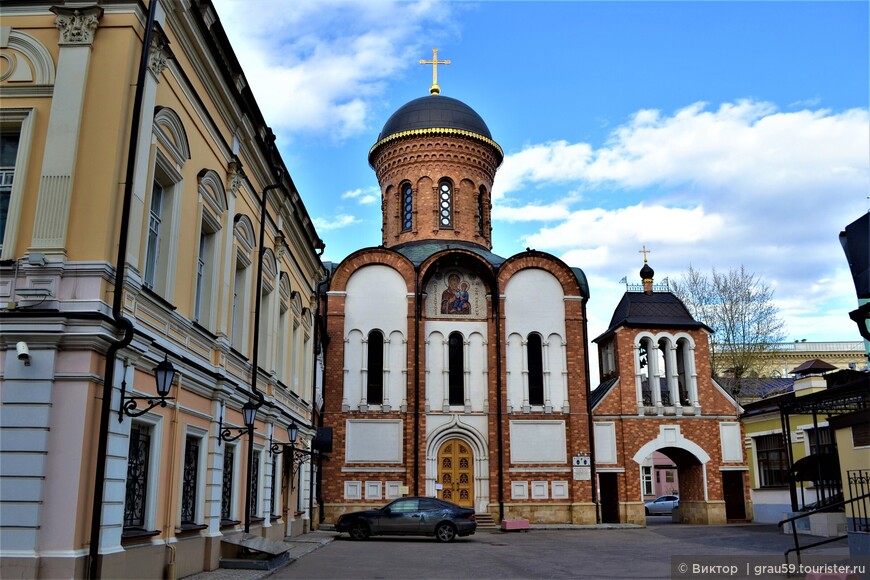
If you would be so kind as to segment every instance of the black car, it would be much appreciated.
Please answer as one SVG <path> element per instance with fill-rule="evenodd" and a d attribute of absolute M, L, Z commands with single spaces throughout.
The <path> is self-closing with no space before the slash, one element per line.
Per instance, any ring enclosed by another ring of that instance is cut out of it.
<path fill-rule="evenodd" d="M 441 542 L 450 542 L 457 536 L 468 536 L 475 532 L 477 524 L 474 510 L 462 507 L 447 501 L 428 497 L 405 497 L 394 501 L 381 508 L 343 514 L 339 518 L 335 528 L 339 532 L 347 532 L 353 540 L 362 540 L 374 535 L 422 535 L 433 536 Z"/>

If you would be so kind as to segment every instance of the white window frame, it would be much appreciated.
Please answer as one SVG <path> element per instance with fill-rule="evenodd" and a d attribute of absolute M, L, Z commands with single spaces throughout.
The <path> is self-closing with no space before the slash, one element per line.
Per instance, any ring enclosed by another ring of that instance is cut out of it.
<path fill-rule="evenodd" d="M 180 460 L 180 472 L 183 479 L 186 443 L 188 438 L 199 439 L 199 455 L 197 459 L 196 488 L 195 523 L 202 524 L 206 521 L 205 514 L 205 506 L 208 448 L 208 430 L 188 425 L 185 430 L 185 435 Z M 179 528 L 181 525 L 181 502 L 182 494 L 180 491 L 179 496 L 179 503 L 176 518 Z"/>
<path fill-rule="evenodd" d="M 143 529 L 148 530 L 157 530 L 156 516 L 157 512 L 159 472 L 161 460 L 160 451 L 162 447 L 162 416 L 152 413 L 146 414 L 131 420 L 131 430 L 134 425 L 139 424 L 146 426 L 151 430 L 149 453 L 149 467 L 146 479 L 145 515 Z M 129 433 L 128 431 L 127 457 L 129 461 Z M 127 473 L 125 468 L 125 496 L 126 494 L 126 477 Z"/>
<path fill-rule="evenodd" d="M 173 302 L 174 292 L 175 272 L 178 252 L 179 216 L 183 187 L 183 178 L 178 168 L 158 149 L 155 156 L 155 162 L 145 205 L 149 219 L 143 221 L 145 243 L 142 250 L 142 276 L 143 284 L 169 302 Z M 156 269 L 153 282 L 146 282 L 150 257 L 148 241 L 151 227 L 150 211 L 155 182 L 160 184 L 162 188 L 161 220 L 156 260 Z"/>
<path fill-rule="evenodd" d="M 17 130 L 19 134 L 19 143 L 15 161 L 14 175 L 7 214 L 5 231 L 0 242 L 0 260 L 15 259 L 15 244 L 18 233 L 26 183 L 35 122 L 35 108 L 13 108 L 11 109 L 0 109 L 0 128 L 5 131 L 12 131 Z"/>

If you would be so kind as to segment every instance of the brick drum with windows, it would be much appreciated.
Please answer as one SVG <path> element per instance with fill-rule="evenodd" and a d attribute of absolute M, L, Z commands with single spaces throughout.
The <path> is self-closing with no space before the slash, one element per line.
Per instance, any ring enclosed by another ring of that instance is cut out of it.
<path fill-rule="evenodd" d="M 406 495 L 436 496 L 500 518 L 525 517 L 534 522 L 595 523 L 594 494 L 590 468 L 573 468 L 572 458 L 591 454 L 587 408 L 586 300 L 590 297 L 584 273 L 551 255 L 531 249 L 506 259 L 492 252 L 490 201 L 493 179 L 504 156 L 483 119 L 465 103 L 440 95 L 436 84 L 429 95 L 405 104 L 388 119 L 368 156 L 382 189 L 383 245 L 359 250 L 330 268 L 331 274 L 323 305 L 329 339 L 325 358 L 324 421 L 334 429 L 334 452 L 323 468 L 325 521 L 334 522 L 341 513 Z"/>

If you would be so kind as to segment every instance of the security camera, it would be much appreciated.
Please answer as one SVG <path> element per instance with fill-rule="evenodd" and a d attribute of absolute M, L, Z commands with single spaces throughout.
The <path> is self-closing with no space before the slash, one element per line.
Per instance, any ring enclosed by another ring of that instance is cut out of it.
<path fill-rule="evenodd" d="M 30 354 L 28 346 L 26 342 L 22 341 L 17 343 L 16 348 L 17 352 L 17 356 L 19 360 L 23 361 L 25 366 L 30 366 Z"/>

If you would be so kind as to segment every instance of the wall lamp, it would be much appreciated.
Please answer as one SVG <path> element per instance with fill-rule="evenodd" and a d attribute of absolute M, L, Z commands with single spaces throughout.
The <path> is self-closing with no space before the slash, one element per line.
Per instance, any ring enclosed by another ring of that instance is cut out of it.
<path fill-rule="evenodd" d="M 222 441 L 230 442 L 238 439 L 245 434 L 253 431 L 254 424 L 257 410 L 257 406 L 249 400 L 242 408 L 243 419 L 245 426 L 244 428 L 234 427 L 228 427 L 224 428 L 222 425 L 222 416 L 219 422 L 219 426 L 218 433 L 219 433 L 218 444 L 220 445 Z M 232 430 L 239 431 L 234 437 L 232 434 Z"/>
<path fill-rule="evenodd" d="M 175 398 L 167 397 L 176 373 L 176 370 L 166 355 L 164 360 L 152 369 L 154 373 L 158 397 L 148 397 L 126 396 L 126 380 L 122 380 L 121 387 L 121 403 L 118 415 L 119 422 L 123 422 L 124 414 L 134 418 L 142 415 L 157 406 L 166 407 L 168 400 L 172 400 Z M 138 410 L 138 401 L 144 401 L 148 402 L 148 406 L 144 409 Z"/>
<path fill-rule="evenodd" d="M 293 489 L 295 480 L 300 467 L 314 455 L 314 452 L 301 448 L 296 448 L 295 444 L 298 434 L 299 427 L 293 421 L 287 429 L 289 440 L 287 444 L 270 441 L 270 451 L 274 454 L 279 454 L 289 450 L 290 453 L 288 462 L 291 469 L 291 490 Z"/>

